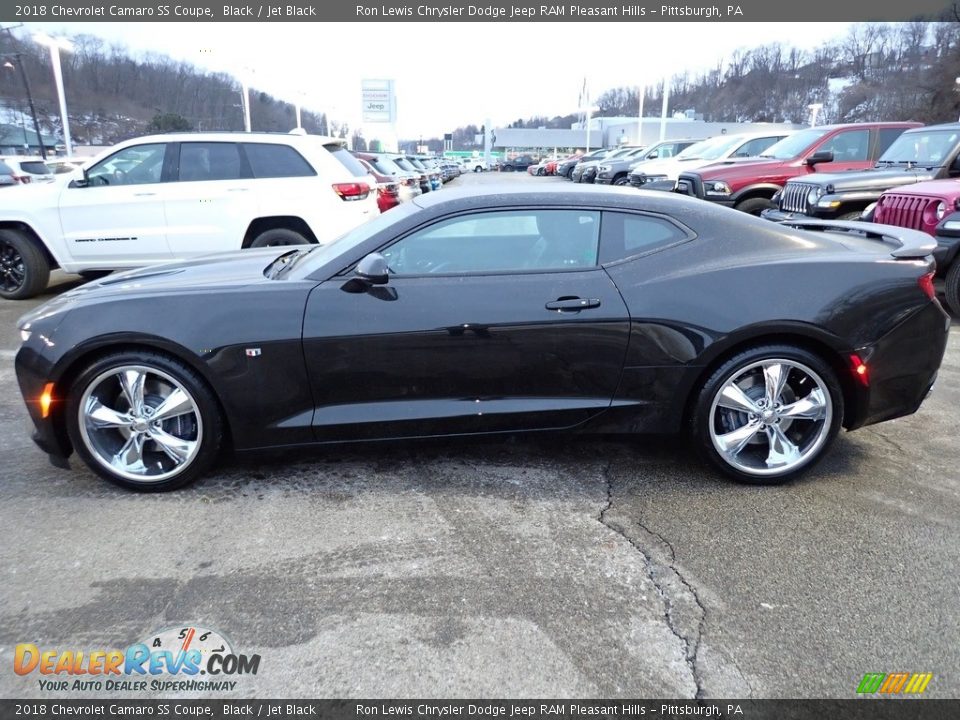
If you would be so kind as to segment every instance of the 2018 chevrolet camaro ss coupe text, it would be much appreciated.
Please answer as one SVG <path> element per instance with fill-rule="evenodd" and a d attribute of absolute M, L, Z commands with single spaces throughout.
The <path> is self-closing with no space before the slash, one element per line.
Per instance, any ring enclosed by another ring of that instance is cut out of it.
<path fill-rule="evenodd" d="M 414 200 L 324 246 L 248 250 L 127 272 L 71 290 L 22 318 L 16 371 L 42 449 L 63 466 L 73 450 L 99 475 L 124 487 L 155 492 L 182 486 L 209 469 L 226 444 L 239 451 L 334 442 L 553 429 L 600 433 L 689 433 L 695 445 L 715 467 L 745 482 L 780 482 L 805 470 L 823 456 L 840 427 L 852 429 L 915 412 L 932 387 L 945 349 L 949 322 L 933 293 L 932 238 L 902 228 L 804 219 L 785 226 L 674 194 L 588 188 L 434 193 Z"/>

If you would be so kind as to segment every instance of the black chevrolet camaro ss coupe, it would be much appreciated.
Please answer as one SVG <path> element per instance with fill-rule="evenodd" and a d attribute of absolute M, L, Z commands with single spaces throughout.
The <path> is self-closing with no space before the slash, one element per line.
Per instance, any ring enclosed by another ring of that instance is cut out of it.
<path fill-rule="evenodd" d="M 62 467 L 73 450 L 100 476 L 127 488 L 154 492 L 183 486 L 208 470 L 227 443 L 238 451 L 350 441 L 547 430 L 601 433 L 685 433 L 712 465 L 744 482 L 777 483 L 796 475 L 822 457 L 841 427 L 852 429 L 915 412 L 932 388 L 946 345 L 949 321 L 932 292 L 932 239 L 912 230 L 856 223 L 798 220 L 787 226 L 677 195 L 610 188 L 547 188 L 434 193 L 403 205 L 325 246 L 276 247 L 236 252 L 116 274 L 65 293 L 20 320 L 23 344 L 16 358 L 17 378 L 36 428 L 35 441 Z"/>

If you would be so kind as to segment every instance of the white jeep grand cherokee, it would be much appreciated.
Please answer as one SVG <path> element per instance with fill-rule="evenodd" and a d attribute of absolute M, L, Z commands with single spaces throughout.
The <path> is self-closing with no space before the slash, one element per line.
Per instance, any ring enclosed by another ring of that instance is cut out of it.
<path fill-rule="evenodd" d="M 319 136 L 257 133 L 184 133 L 143 137 L 120 143 L 56 183 L 11 188 L 0 194 L 0 297 L 24 300 L 45 289 L 52 268 L 92 278 L 117 269 L 138 267 L 221 251 L 263 246 L 327 242 L 378 214 L 374 180 L 345 148 L 342 140 Z"/>

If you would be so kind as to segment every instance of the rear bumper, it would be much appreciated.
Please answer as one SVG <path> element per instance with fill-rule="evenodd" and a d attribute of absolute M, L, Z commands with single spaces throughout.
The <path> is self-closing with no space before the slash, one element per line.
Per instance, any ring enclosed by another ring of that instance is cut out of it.
<path fill-rule="evenodd" d="M 801 218 L 808 218 L 809 216 L 800 213 L 788 212 L 775 208 L 762 210 L 761 215 L 762 218 L 777 222 L 785 220 L 791 220 Z"/>
<path fill-rule="evenodd" d="M 917 411 L 933 386 L 945 352 L 951 320 L 939 304 L 931 301 L 920 310 L 911 315 L 873 345 L 857 349 L 857 353 L 867 366 L 869 373 L 869 386 L 860 392 L 849 430 L 911 414 Z"/>

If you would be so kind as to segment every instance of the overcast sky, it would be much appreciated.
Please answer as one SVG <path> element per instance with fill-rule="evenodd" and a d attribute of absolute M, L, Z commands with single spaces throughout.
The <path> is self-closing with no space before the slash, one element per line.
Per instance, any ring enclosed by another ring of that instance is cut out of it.
<path fill-rule="evenodd" d="M 238 77 L 252 67 L 251 87 L 293 102 L 301 93 L 303 108 L 329 111 L 355 128 L 360 123 L 360 85 L 363 78 L 391 78 L 397 82 L 398 134 L 402 137 L 433 136 L 470 123 L 479 125 L 489 117 L 496 126 L 534 115 L 553 116 L 576 112 L 579 90 L 586 75 L 593 97 L 612 87 L 658 81 L 664 73 L 696 72 L 713 66 L 733 50 L 777 41 L 808 49 L 843 35 L 849 23 L 502 23 L 156 23 L 29 23 L 28 30 L 41 29 L 50 34 L 90 34 L 127 47 L 133 53 L 160 52 L 210 70 L 225 71 Z M 367 128 L 366 136 L 376 137 L 376 128 Z M 659 115 L 659 108 L 648 108 L 646 114 Z"/>

